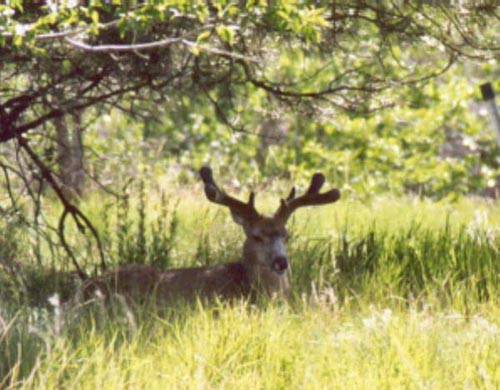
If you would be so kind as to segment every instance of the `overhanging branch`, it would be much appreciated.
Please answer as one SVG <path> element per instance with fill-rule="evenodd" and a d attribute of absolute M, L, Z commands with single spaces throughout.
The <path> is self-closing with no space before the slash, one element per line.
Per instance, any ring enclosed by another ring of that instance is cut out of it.
<path fill-rule="evenodd" d="M 19 146 L 24 150 L 39 169 L 42 176 L 52 188 L 61 202 L 64 208 L 63 214 L 60 219 L 59 228 L 60 238 L 63 246 L 72 260 L 73 263 L 80 278 L 83 280 L 87 279 L 87 275 L 85 273 L 80 267 L 73 253 L 68 245 L 67 245 L 64 234 L 64 225 L 67 214 L 71 215 L 80 232 L 84 233 L 86 227 L 90 230 L 96 242 L 101 262 L 101 266 L 103 270 L 106 269 L 105 259 L 101 241 L 98 232 L 90 221 L 79 209 L 79 208 L 67 199 L 62 190 L 56 181 L 52 172 L 41 160 L 29 145 L 27 140 L 23 137 L 18 137 Z"/>
<path fill-rule="evenodd" d="M 201 45 L 181 37 L 171 38 L 145 43 L 129 44 L 124 45 L 120 44 L 90 45 L 84 42 L 69 37 L 65 37 L 65 41 L 75 48 L 81 50 L 97 53 L 129 52 L 133 52 L 151 50 L 174 45 L 182 45 L 191 49 L 221 56 L 251 62 L 258 62 L 258 59 L 240 54 L 204 45 Z"/>

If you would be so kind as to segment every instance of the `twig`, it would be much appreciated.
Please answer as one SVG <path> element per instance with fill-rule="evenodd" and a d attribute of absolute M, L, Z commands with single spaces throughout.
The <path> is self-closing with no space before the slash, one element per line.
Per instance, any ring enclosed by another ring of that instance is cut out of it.
<path fill-rule="evenodd" d="M 90 45 L 85 43 L 81 41 L 76 40 L 66 36 L 65 41 L 72 46 L 78 49 L 91 52 L 103 52 L 107 53 L 114 52 L 131 52 L 136 51 L 156 49 L 157 48 L 170 46 L 170 45 L 182 43 L 183 39 L 181 38 L 168 38 L 161 40 L 147 43 L 129 44 Z"/>
<path fill-rule="evenodd" d="M 119 52 L 136 52 L 144 50 L 150 50 L 173 45 L 178 44 L 203 52 L 206 52 L 224 57 L 257 63 L 258 60 L 244 55 L 216 48 L 200 45 L 196 43 L 180 37 L 174 38 L 167 38 L 162 40 L 144 43 L 130 44 L 119 44 L 97 45 L 90 45 L 86 43 L 69 37 L 65 37 L 65 41 L 77 49 L 92 52 L 102 52 L 106 53 Z"/>
<path fill-rule="evenodd" d="M 65 240 L 64 234 L 64 226 L 61 230 L 61 223 L 64 224 L 66 217 L 68 213 L 72 216 L 80 232 L 85 233 L 85 226 L 90 230 L 96 242 L 101 262 L 101 269 L 106 269 L 105 259 L 101 241 L 98 232 L 85 215 L 73 204 L 67 199 L 62 190 L 57 183 L 50 169 L 45 165 L 28 144 L 27 140 L 23 137 L 18 137 L 19 144 L 27 153 L 39 169 L 42 176 L 50 185 L 62 203 L 64 208 L 63 214 L 60 219 L 59 232 L 63 233 L 60 237 L 63 246 L 68 254 L 72 259 L 79 276 L 83 280 L 87 279 L 87 275 L 82 270 L 79 266 L 74 255 Z"/>

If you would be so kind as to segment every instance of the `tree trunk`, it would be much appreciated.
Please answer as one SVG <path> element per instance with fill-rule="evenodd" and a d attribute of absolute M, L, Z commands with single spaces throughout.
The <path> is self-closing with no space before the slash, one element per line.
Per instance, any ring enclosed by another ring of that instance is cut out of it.
<path fill-rule="evenodd" d="M 269 148 L 272 145 L 281 145 L 285 142 L 288 131 L 287 124 L 282 120 L 274 118 L 267 118 L 262 123 L 259 130 L 260 142 L 256 155 L 256 161 L 262 173 L 266 167 L 266 165 Z"/>
<path fill-rule="evenodd" d="M 69 197 L 78 197 L 83 194 L 85 181 L 85 176 L 83 162 L 84 155 L 82 139 L 83 131 L 81 123 L 81 113 L 72 115 L 72 120 L 68 120 L 68 116 L 64 116 L 54 119 L 54 124 L 56 131 L 57 155 L 58 173 L 64 190 Z"/>

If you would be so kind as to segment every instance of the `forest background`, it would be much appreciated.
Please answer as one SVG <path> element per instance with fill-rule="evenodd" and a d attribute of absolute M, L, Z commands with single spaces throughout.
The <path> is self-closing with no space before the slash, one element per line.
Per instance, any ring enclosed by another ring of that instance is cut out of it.
<path fill-rule="evenodd" d="M 159 387 L 166 383 L 213 387 L 248 386 L 325 388 L 336 382 L 341 388 L 378 385 L 422 387 L 476 386 L 492 389 L 500 383 L 499 282 L 499 150 L 494 127 L 479 88 L 486 82 L 499 91 L 499 8 L 494 1 L 159 1 L 10 1 L 0 4 L 0 381 L 0 387 L 64 386 Z M 210 164 L 228 191 L 243 196 L 251 189 L 258 191 L 258 206 L 269 212 L 293 184 L 303 188 L 314 172 L 321 171 L 342 193 L 341 201 L 327 210 L 299 213 L 291 222 L 294 300 L 262 307 L 225 306 L 214 316 L 212 307 L 185 307 L 159 311 L 155 308 L 131 307 L 118 300 L 111 310 L 98 302 L 69 308 L 60 303 L 77 293 L 80 280 L 114 266 L 130 263 L 148 263 L 163 269 L 239 260 L 242 236 L 225 212 L 206 204 L 197 172 L 203 164 Z"/>

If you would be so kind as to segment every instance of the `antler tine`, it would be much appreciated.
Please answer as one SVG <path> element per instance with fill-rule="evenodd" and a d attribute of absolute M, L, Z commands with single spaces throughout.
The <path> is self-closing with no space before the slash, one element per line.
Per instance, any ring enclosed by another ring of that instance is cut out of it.
<path fill-rule="evenodd" d="M 247 203 L 241 201 L 233 197 L 226 194 L 223 190 L 218 187 L 213 178 L 213 174 L 211 168 L 207 166 L 205 166 L 200 169 L 199 173 L 204 185 L 204 189 L 207 199 L 212 202 L 218 204 L 228 207 L 232 213 L 248 220 L 254 220 L 260 218 L 260 216 L 255 208 L 255 193 L 251 192 Z"/>
<path fill-rule="evenodd" d="M 315 173 L 312 178 L 308 189 L 303 196 L 295 198 L 295 189 L 293 186 L 292 190 L 286 200 L 282 199 L 279 208 L 275 214 L 275 218 L 281 219 L 285 221 L 289 218 L 294 211 L 300 207 L 322 205 L 335 202 L 340 198 L 340 193 L 338 189 L 332 189 L 323 193 L 319 193 L 320 190 L 325 182 L 325 178 L 323 174 L 319 173 Z"/>
<path fill-rule="evenodd" d="M 319 173 L 315 173 L 312 178 L 311 181 L 310 185 L 306 193 L 309 194 L 314 194 L 319 193 L 319 191 L 324 184 L 325 182 L 325 178 L 323 174 Z"/>

